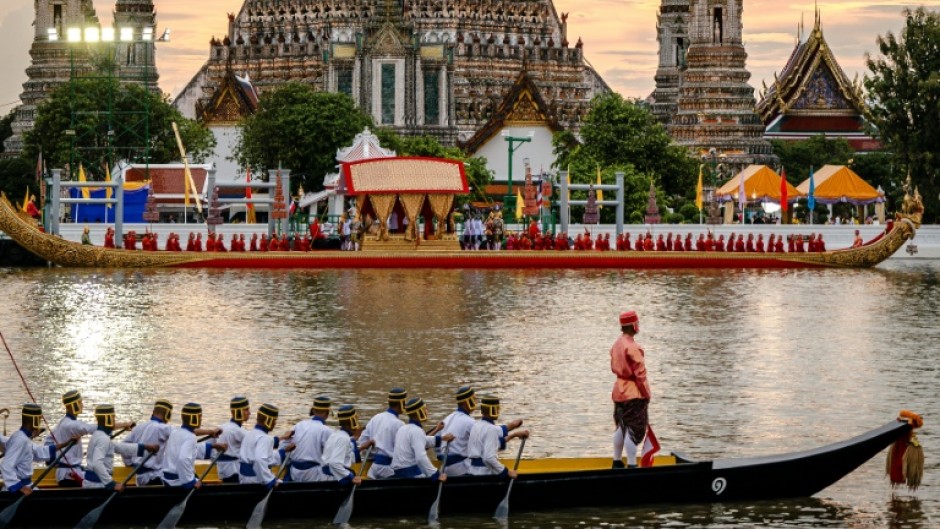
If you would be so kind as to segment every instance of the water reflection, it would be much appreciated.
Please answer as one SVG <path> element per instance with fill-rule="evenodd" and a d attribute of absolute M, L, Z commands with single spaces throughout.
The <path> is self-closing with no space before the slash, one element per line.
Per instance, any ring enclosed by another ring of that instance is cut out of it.
<path fill-rule="evenodd" d="M 616 316 L 625 306 L 639 311 L 654 397 L 650 416 L 663 445 L 698 459 L 778 453 L 837 441 L 887 422 L 903 407 L 923 412 L 928 420 L 922 438 L 929 456 L 940 448 L 931 435 L 932 413 L 940 408 L 938 358 L 935 318 L 940 309 L 940 262 L 890 262 L 874 270 L 772 271 L 302 271 L 150 271 L 0 270 L 0 326 L 38 398 L 58 418 L 60 393 L 80 387 L 89 404 L 109 400 L 127 418 L 146 418 L 155 397 L 203 403 L 209 424 L 226 420 L 228 398 L 237 393 L 282 406 L 284 427 L 305 417 L 314 395 L 327 392 L 337 401 L 358 403 L 366 417 L 383 409 L 385 391 L 398 384 L 425 398 L 435 419 L 451 411 L 453 391 L 464 382 L 501 395 L 505 417 L 524 417 L 534 436 L 526 446 L 527 457 L 608 455 L 611 430 L 609 348 L 616 336 Z M 936 466 L 928 467 L 922 491 L 890 501 L 881 460 L 875 460 L 812 500 L 747 505 L 661 506 L 625 511 L 550 512 L 513 517 L 513 527 L 631 526 L 660 527 L 927 527 L 940 513 Z M 27 397 L 5 358 L 1 360 L 6 376 L 0 377 L 0 407 L 15 407 Z M 445 527 L 490 527 L 488 519 L 442 520 Z M 361 527 L 413 526 L 417 520 L 363 521 Z"/>

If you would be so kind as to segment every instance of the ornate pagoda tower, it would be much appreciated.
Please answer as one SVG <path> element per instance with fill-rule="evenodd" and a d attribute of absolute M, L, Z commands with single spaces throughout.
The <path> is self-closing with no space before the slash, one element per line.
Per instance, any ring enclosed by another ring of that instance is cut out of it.
<path fill-rule="evenodd" d="M 36 0 L 35 5 L 34 40 L 30 50 L 31 63 L 26 72 L 28 79 L 23 85 L 23 91 L 20 97 L 21 104 L 16 110 L 16 115 L 12 125 L 13 135 L 5 141 L 5 155 L 18 155 L 23 149 L 24 134 L 33 128 L 37 106 L 46 99 L 49 93 L 70 80 L 73 71 L 79 75 L 90 71 L 91 65 L 87 47 L 82 43 L 67 43 L 67 32 L 69 27 L 80 27 L 99 26 L 92 0 Z"/>
<path fill-rule="evenodd" d="M 114 13 L 114 25 L 118 32 L 123 28 L 132 28 L 134 37 L 133 42 L 122 42 L 119 38 L 115 47 L 114 58 L 121 80 L 125 82 L 132 82 L 144 86 L 151 92 L 160 93 L 158 82 L 159 77 L 156 66 L 155 47 L 156 16 L 152 0 L 117 0 Z M 141 38 L 146 28 L 150 28 L 149 39 Z"/>
<path fill-rule="evenodd" d="M 689 45 L 688 27 L 689 17 L 689 0 L 662 0 L 657 20 L 657 36 L 659 44 L 659 62 L 655 77 L 656 87 L 651 97 L 652 101 L 651 110 L 655 117 L 666 126 L 677 112 L 677 103 L 680 81 L 680 70 L 685 67 L 686 51 Z"/>
<path fill-rule="evenodd" d="M 777 161 L 768 142 L 763 139 L 764 125 L 755 109 L 754 89 L 747 83 L 751 75 L 745 66 L 747 56 L 742 40 L 742 22 L 743 0 L 690 0 L 690 44 L 686 57 L 686 68 L 682 73 L 677 104 L 677 112 L 669 127 L 670 134 L 678 144 L 685 146 L 696 156 L 713 148 L 725 156 L 725 163 L 735 172 L 751 164 L 774 165 Z"/>

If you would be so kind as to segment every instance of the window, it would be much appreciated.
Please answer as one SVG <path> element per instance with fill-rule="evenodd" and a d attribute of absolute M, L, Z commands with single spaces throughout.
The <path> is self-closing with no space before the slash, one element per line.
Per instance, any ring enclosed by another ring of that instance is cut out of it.
<path fill-rule="evenodd" d="M 338 92 L 353 97 L 353 90 L 352 86 L 353 82 L 353 71 L 350 69 L 341 69 L 337 71 L 336 88 Z"/>
<path fill-rule="evenodd" d="M 381 64 L 381 123 L 391 125 L 395 123 L 396 98 L 396 64 Z"/>
<path fill-rule="evenodd" d="M 440 70 L 429 70 L 424 72 L 424 123 L 430 125 L 437 125 L 440 121 Z"/>

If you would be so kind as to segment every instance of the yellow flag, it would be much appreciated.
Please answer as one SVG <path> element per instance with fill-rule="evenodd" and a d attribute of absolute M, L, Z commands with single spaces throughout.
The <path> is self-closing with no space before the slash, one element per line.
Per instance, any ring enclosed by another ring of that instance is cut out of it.
<path fill-rule="evenodd" d="M 519 219 L 523 218 L 523 199 L 521 194 L 517 188 L 516 200 L 515 219 Z"/>
<path fill-rule="evenodd" d="M 86 175 L 83 168 L 83 164 L 80 164 L 79 173 L 79 182 L 83 183 L 87 183 Z M 82 187 L 81 190 L 82 197 L 85 199 L 90 199 L 90 191 L 88 187 Z"/>
<path fill-rule="evenodd" d="M 188 164 L 184 164 L 184 207 L 188 208 L 190 204 L 190 183 L 192 179 L 189 168 Z"/>
<path fill-rule="evenodd" d="M 596 185 L 602 185 L 601 170 L 598 164 L 597 169 L 597 180 Z M 600 188 L 596 192 L 596 201 L 603 201 L 603 192 Z M 599 205 L 597 209 L 602 209 L 603 206 Z"/>
<path fill-rule="evenodd" d="M 105 183 L 111 183 L 111 179 L 109 166 L 107 162 L 105 162 Z M 111 199 L 113 195 L 113 191 L 111 187 L 105 187 L 105 196 L 107 199 Z M 112 208 L 112 204 L 108 203 L 105 208 Z"/>
<path fill-rule="evenodd" d="M 26 193 L 24 199 L 24 201 L 22 205 L 21 210 L 23 213 L 27 213 L 28 211 L 29 200 L 30 194 L 28 186 L 26 189 Z"/>
<path fill-rule="evenodd" d="M 700 168 L 696 190 L 696 197 L 695 202 L 697 209 L 702 210 L 703 208 L 703 164 L 700 164 Z"/>

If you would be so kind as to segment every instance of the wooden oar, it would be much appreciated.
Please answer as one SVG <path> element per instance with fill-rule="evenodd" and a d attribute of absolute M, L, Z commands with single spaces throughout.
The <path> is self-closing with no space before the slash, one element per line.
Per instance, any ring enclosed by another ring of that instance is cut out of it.
<path fill-rule="evenodd" d="M 167 514 L 157 527 L 157 529 L 174 529 L 185 511 L 186 505 L 189 499 L 198 488 L 194 486 L 187 494 L 184 499 L 172 508 Z M 218 454 L 211 460 L 210 464 L 199 478 L 200 483 L 204 479 L 216 464 L 219 458 L 224 454 L 224 450 L 220 450 Z"/>
<path fill-rule="evenodd" d="M 4 529 L 14 517 L 17 510 L 20 505 L 28 496 L 21 494 L 19 499 L 3 510 L 0 514 L 0 529 Z M 62 459 L 72 446 L 79 440 L 73 439 L 62 448 L 61 453 L 39 476 L 30 486 L 31 489 L 36 489 L 37 485 L 44 479 L 47 474 L 57 466 L 58 462 Z"/>
<path fill-rule="evenodd" d="M 246 525 L 246 529 L 261 529 L 263 520 L 265 516 L 268 502 L 270 497 L 274 490 L 276 484 L 270 488 L 264 498 L 256 505 L 248 522 Z M 286 457 L 284 462 L 279 470 L 278 474 L 275 478 L 275 480 L 280 480 L 289 468 L 292 453 Z"/>
<path fill-rule="evenodd" d="M 353 509 L 353 498 L 357 485 L 354 483 L 351 491 L 338 510 L 338 511 L 333 520 L 334 525 L 341 525 L 349 522 Z M 371 445 L 362 459 L 360 470 L 358 476 L 361 478 L 364 473 L 367 462 L 373 448 Z"/>
<path fill-rule="evenodd" d="M 116 496 L 121 491 L 114 490 L 104 503 L 91 511 L 82 518 L 75 527 L 75 529 L 92 529 L 99 519 L 104 510 L 107 506 Z M 121 483 L 122 486 L 125 486 L 154 454 L 153 452 L 149 452 L 132 470 Z"/>
<path fill-rule="evenodd" d="M 428 520 L 428 525 L 435 525 L 438 523 L 439 515 L 439 506 L 444 482 L 440 481 L 436 498 L 429 511 Z M 450 445 L 449 441 L 445 447 L 442 461 L 439 468 L 439 472 L 446 475 L 446 466 Z"/>
<path fill-rule="evenodd" d="M 511 478 L 505 496 L 495 511 L 494 518 L 499 521 L 504 521 L 508 520 L 509 506 L 509 500 L 511 491 L 515 478 Z M 528 437 L 523 437 L 518 451 L 513 470 L 517 471 L 519 466 L 521 457 L 527 438 Z"/>

